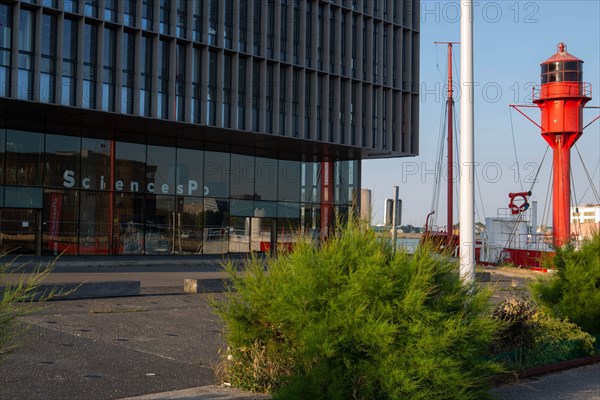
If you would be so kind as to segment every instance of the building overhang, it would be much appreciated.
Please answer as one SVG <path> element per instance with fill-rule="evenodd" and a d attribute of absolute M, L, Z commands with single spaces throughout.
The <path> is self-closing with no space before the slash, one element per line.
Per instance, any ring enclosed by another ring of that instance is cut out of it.
<path fill-rule="evenodd" d="M 44 103 L 5 98 L 0 98 L 0 125 L 12 129 L 33 130 L 51 133 L 102 138 L 169 146 L 196 147 L 208 150 L 230 152 L 273 158 L 303 161 L 323 161 L 377 159 L 414 156 L 413 154 L 322 142 L 277 135 L 219 128 L 191 123 L 137 116 Z"/>

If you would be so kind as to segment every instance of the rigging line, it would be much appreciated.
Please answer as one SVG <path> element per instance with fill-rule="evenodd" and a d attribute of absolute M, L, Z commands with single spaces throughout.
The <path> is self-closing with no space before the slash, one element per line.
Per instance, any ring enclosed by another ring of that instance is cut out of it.
<path fill-rule="evenodd" d="M 524 191 L 523 186 L 523 184 L 520 173 L 520 164 L 518 158 L 516 144 L 514 129 L 513 119 L 512 114 L 512 106 L 509 110 L 509 112 L 511 128 L 513 147 L 515 158 L 516 163 L 517 175 L 521 189 L 522 193 Z"/>
<path fill-rule="evenodd" d="M 513 236 L 516 232 L 518 226 L 520 222 L 522 222 L 524 215 L 523 213 L 522 213 L 518 215 L 517 219 L 516 219 L 510 234 L 505 245 L 504 244 L 504 248 L 508 248 Z M 496 263 L 499 264 L 501 260 L 502 255 L 501 251 L 498 256 L 498 259 Z"/>
<path fill-rule="evenodd" d="M 551 198 L 553 189 L 552 185 L 553 177 L 553 170 L 551 169 L 549 176 L 548 184 L 547 193 L 544 205 L 544 210 L 542 222 L 543 222 L 543 225 L 548 226 L 549 224 L 549 219 Z"/>
<path fill-rule="evenodd" d="M 570 172 L 571 184 L 573 194 L 573 198 L 574 202 L 573 204 L 576 208 L 578 205 L 578 204 L 575 187 L 575 182 L 573 176 L 573 172 L 571 168 Z"/>
<path fill-rule="evenodd" d="M 440 122 L 440 132 L 438 146 L 438 152 L 436 162 L 436 169 L 434 185 L 434 191 L 432 200 L 431 211 L 437 210 L 439 203 L 439 197 L 441 189 L 442 158 L 444 150 L 445 140 L 446 118 L 447 108 L 442 104 L 442 109 L 441 111 L 444 115 Z M 437 219 L 434 213 L 434 220 L 438 220 Z"/>
<path fill-rule="evenodd" d="M 481 192 L 481 185 L 479 184 L 479 180 L 477 176 L 477 174 L 475 174 L 475 181 L 476 185 L 478 188 L 479 202 L 481 203 L 481 207 L 483 218 L 484 216 L 483 221 L 485 218 L 485 212 L 483 200 Z M 476 203 L 476 205 L 476 211 L 478 208 Z M 480 216 L 480 221 L 482 221 L 481 217 Z"/>
<path fill-rule="evenodd" d="M 434 203 L 431 210 L 439 211 L 439 207 L 441 194 L 442 189 L 441 188 L 443 165 L 443 151 L 445 143 L 444 136 L 441 136 L 439 145 L 440 151 L 438 158 L 436 162 L 436 173 L 434 185 L 435 193 Z M 433 215 L 433 221 L 437 227 L 437 219 L 438 211 Z"/>
<path fill-rule="evenodd" d="M 575 182 L 573 176 L 573 171 L 571 168 L 570 172 L 571 186 L 573 190 L 572 191 L 572 200 L 570 201 L 575 201 L 571 204 L 575 207 L 575 212 L 576 212 L 578 217 L 579 217 L 579 211 L 576 193 L 575 192 Z M 577 222 L 581 220 L 578 218 L 574 221 L 574 230 L 576 235 L 579 236 L 579 230 L 577 226 Z M 573 220 L 573 214 L 571 211 L 571 207 L 569 210 L 570 218 L 569 216 L 570 220 Z"/>
<path fill-rule="evenodd" d="M 436 50 L 436 66 L 439 73 L 443 81 L 444 77 L 444 76 L 441 71 L 439 67 L 438 49 L 438 44 L 435 44 Z"/>
<path fill-rule="evenodd" d="M 481 185 L 476 172 L 475 175 L 475 184 L 477 188 L 479 196 L 479 207 L 481 208 L 481 212 L 480 216 L 483 216 L 484 219 L 486 215 L 485 206 L 481 192 Z M 456 133 L 455 137 L 456 143 L 455 142 L 456 156 L 457 164 L 460 165 L 459 158 L 459 147 L 458 138 L 460 135 L 460 125 L 457 120 L 456 116 L 455 114 L 456 128 Z M 478 212 L 477 207 L 478 209 L 478 202 L 475 202 L 476 212 Z M 456 115 L 456 109 L 453 109 L 453 110 Z"/>
<path fill-rule="evenodd" d="M 460 67 L 459 69 L 457 65 L 457 61 L 456 58 L 458 57 L 453 57 L 454 70 L 456 73 L 457 80 L 455 81 L 459 83 L 459 88 L 460 86 Z M 460 93 L 460 88 L 459 91 Z"/>
<path fill-rule="evenodd" d="M 591 180 L 593 183 L 593 181 L 596 177 L 596 175 L 599 169 L 600 165 L 600 158 L 594 170 L 594 173 Z M 591 186 L 588 186 L 585 191 L 583 195 L 582 194 L 582 198 L 583 200 L 586 196 Z M 600 199 L 597 200 L 600 202 Z"/>
<path fill-rule="evenodd" d="M 454 164 L 458 166 L 458 178 L 460 179 L 461 170 L 460 165 L 460 145 L 459 141 L 460 133 L 460 126 L 458 118 L 456 114 L 456 107 L 453 107 L 453 119 L 454 131 L 455 133 L 453 138 L 454 156 L 454 160 L 456 160 Z M 460 207 L 459 182 L 455 181 L 454 186 L 455 197 L 458 201 L 454 202 L 456 214 L 460 218 Z"/>
<path fill-rule="evenodd" d="M 538 180 L 538 177 L 545 159 L 550 148 L 550 147 L 548 144 L 547 146 L 544 153 L 544 154 L 536 172 L 536 174 L 529 189 L 529 192 L 533 192 L 533 189 Z"/>
<path fill-rule="evenodd" d="M 575 148 L 582 164 L 587 177 L 589 181 L 590 185 L 588 188 L 591 187 L 594 194 L 597 202 L 600 202 L 600 196 L 593 183 L 593 178 L 590 178 L 590 175 L 585 164 L 578 148 L 577 144 L 575 144 Z M 600 159 L 599 161 L 599 166 L 600 164 Z M 587 189 L 585 193 L 587 194 Z M 595 177 L 595 172 L 594 175 Z"/>

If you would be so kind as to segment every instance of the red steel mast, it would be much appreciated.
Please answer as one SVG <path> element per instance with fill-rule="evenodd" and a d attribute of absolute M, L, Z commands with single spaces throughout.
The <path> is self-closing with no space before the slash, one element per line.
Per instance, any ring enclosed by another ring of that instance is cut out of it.
<path fill-rule="evenodd" d="M 448 79 L 447 110 L 448 126 L 447 145 L 448 151 L 447 190 L 447 243 L 449 247 L 453 242 L 453 187 L 454 183 L 453 176 L 453 108 L 454 102 L 453 95 L 452 62 L 452 52 L 453 44 L 461 44 L 458 42 L 435 42 L 435 44 L 447 44 L 448 48 Z"/>

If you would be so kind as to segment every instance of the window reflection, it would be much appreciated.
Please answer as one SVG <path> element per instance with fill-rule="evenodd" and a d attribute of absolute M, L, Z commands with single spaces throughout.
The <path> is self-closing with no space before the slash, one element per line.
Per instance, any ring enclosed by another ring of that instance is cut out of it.
<path fill-rule="evenodd" d="M 133 86 L 135 70 L 134 71 L 135 59 L 135 37 L 133 32 L 124 32 L 123 35 L 122 58 L 122 88 L 121 111 L 122 113 L 133 114 L 134 98 Z"/>
<path fill-rule="evenodd" d="M 123 24 L 133 27 L 137 26 L 136 25 L 136 1 L 134 0 L 124 0 L 123 3 L 123 13 L 124 11 L 123 19 Z"/>
<path fill-rule="evenodd" d="M 4 175 L 0 169 L 0 179 L 5 175 L 7 184 L 17 185 L 11 193 L 26 193 L 12 196 L 11 205 L 22 203 L 22 198 L 33 199 L 35 189 L 39 194 L 35 204 L 43 208 L 43 250 L 45 254 L 66 250 L 70 254 L 106 255 L 143 254 L 223 254 L 229 252 L 268 251 L 274 233 L 277 237 L 278 248 L 287 249 L 295 242 L 300 229 L 316 237 L 320 228 L 321 163 L 290 161 L 201 150 L 201 144 L 187 143 L 188 149 L 55 134 L 41 134 L 36 132 L 0 130 L 0 168 L 5 154 L 8 169 Z M 359 167 L 356 161 L 335 162 L 334 193 L 338 212 L 347 216 L 359 182 Z M 46 189 L 29 187 L 43 185 Z"/>
<path fill-rule="evenodd" d="M 301 200 L 308 203 L 320 201 L 319 182 L 320 170 L 318 163 L 307 162 L 301 164 Z"/>
<path fill-rule="evenodd" d="M 152 146 L 148 145 L 147 150 L 146 173 L 146 191 L 151 193 L 162 194 L 175 194 L 176 189 L 175 184 L 175 148 L 171 147 Z"/>
<path fill-rule="evenodd" d="M 63 37 L 63 54 L 62 77 L 62 97 L 61 101 L 62 105 L 75 106 L 75 91 L 76 87 L 75 82 L 76 78 L 77 52 L 77 26 L 75 21 L 70 19 L 65 18 L 64 22 Z"/>
<path fill-rule="evenodd" d="M 233 216 L 234 207 L 234 203 L 232 200 L 232 216 L 230 217 L 229 240 L 228 252 L 233 253 L 246 253 L 250 252 L 250 241 L 251 235 L 250 225 L 252 217 L 247 216 Z"/>
<path fill-rule="evenodd" d="M 75 188 L 79 188 L 79 166 L 80 144 L 80 138 L 70 136 L 54 135 L 46 134 L 45 159 L 45 186 L 50 187 Z"/>
<path fill-rule="evenodd" d="M 229 197 L 229 176 L 228 172 L 230 163 L 230 154 L 226 153 L 211 152 L 207 151 L 205 154 L 205 165 L 204 169 L 205 173 L 205 194 L 208 196 Z"/>
<path fill-rule="evenodd" d="M 278 167 L 277 160 L 273 159 L 263 158 L 256 157 L 255 186 L 256 199 L 261 200 L 277 200 L 278 182 Z"/>
<path fill-rule="evenodd" d="M 277 199 L 280 201 L 293 201 L 295 202 L 300 201 L 300 163 L 295 161 L 280 160 L 278 164 L 278 192 Z"/>
<path fill-rule="evenodd" d="M 177 228 L 175 250 L 180 254 L 201 254 L 203 249 L 203 233 L 204 199 L 193 197 L 177 197 Z"/>
<path fill-rule="evenodd" d="M 232 154 L 231 159 L 231 187 L 230 198 L 248 199 L 254 199 L 256 195 L 254 188 L 255 176 L 255 170 L 254 157 L 244 155 Z"/>
<path fill-rule="evenodd" d="M 115 175 L 114 190 L 118 192 L 124 191 L 127 192 L 142 192 L 149 191 L 146 185 L 146 146 L 142 144 L 121 142 L 117 142 L 115 152 Z"/>
<path fill-rule="evenodd" d="M 151 116 L 151 108 L 152 104 L 151 100 L 152 80 L 152 37 L 146 36 L 142 36 L 141 47 L 141 52 L 140 56 L 141 60 L 140 65 L 140 95 L 139 103 L 140 109 L 139 111 L 141 116 Z"/>
<path fill-rule="evenodd" d="M 96 0 L 85 0 L 84 7 L 84 15 L 96 18 L 98 15 L 98 1 Z"/>
<path fill-rule="evenodd" d="M 115 96 L 116 52 L 116 30 L 108 28 L 104 28 L 104 55 L 103 59 L 104 63 L 103 72 L 102 99 L 102 109 L 105 111 L 115 111 Z"/>
<path fill-rule="evenodd" d="M 64 11 L 67 12 L 74 13 L 78 13 L 79 11 L 79 0 L 64 0 Z"/>
<path fill-rule="evenodd" d="M 95 86 L 96 80 L 96 59 L 97 31 L 97 26 L 86 23 L 84 26 L 84 48 L 83 71 L 83 83 L 82 106 L 85 108 L 95 108 L 95 104 L 96 90 Z"/>
<path fill-rule="evenodd" d="M 118 220 L 113 228 L 113 220 L 111 200 L 112 196 L 108 193 L 95 191 L 81 191 L 81 206 L 79 216 L 80 223 L 79 254 L 102 255 L 117 253 L 119 241 Z M 113 244 L 111 240 L 111 234 L 114 235 L 114 249 L 112 249 Z"/>
<path fill-rule="evenodd" d="M 34 58 L 34 51 L 35 47 L 34 43 L 35 25 L 34 13 L 30 10 L 23 9 L 20 11 L 19 28 L 19 41 L 18 76 L 18 84 L 17 95 L 18 99 L 33 100 L 33 80 Z"/>
<path fill-rule="evenodd" d="M 111 181 L 111 173 L 112 159 L 114 158 L 115 146 L 114 142 L 109 140 L 89 138 L 83 138 L 81 149 L 81 175 L 75 177 L 76 184 L 83 189 L 102 190 L 110 190 L 114 188 L 114 182 Z"/>
<path fill-rule="evenodd" d="M 116 193 L 114 205 L 115 209 L 115 213 L 114 217 L 118 225 L 118 229 L 115 230 L 118 237 L 116 240 L 117 246 L 115 250 L 116 254 L 135 255 L 143 254 L 144 250 L 144 208 L 145 200 L 144 195 L 131 193 Z"/>
<path fill-rule="evenodd" d="M 187 38 L 186 26 L 187 26 L 186 22 L 187 18 L 187 6 L 188 0 L 177 0 L 177 11 L 176 22 L 177 26 L 176 33 L 177 37 L 183 38 Z"/>
<path fill-rule="evenodd" d="M 153 30 L 153 0 L 142 0 L 142 28 L 148 30 Z"/>
<path fill-rule="evenodd" d="M 42 44 L 40 74 L 40 101 L 45 102 L 55 102 L 55 82 L 56 60 L 56 42 L 57 38 L 56 23 L 56 16 L 47 14 L 42 15 Z"/>
<path fill-rule="evenodd" d="M 44 198 L 42 248 L 44 253 L 53 255 L 66 254 L 78 254 L 78 241 L 79 243 L 78 222 L 78 191 L 45 190 Z"/>
<path fill-rule="evenodd" d="M 0 30 L 0 96 L 5 97 L 9 95 L 11 57 L 12 39 L 12 10 L 10 6 L 0 2 L 0 25 L 4 28 Z"/>
<path fill-rule="evenodd" d="M 177 175 L 176 180 L 177 184 L 176 193 L 178 195 L 195 196 L 203 196 L 205 191 L 204 188 L 204 181 L 203 177 L 204 173 L 204 152 L 200 150 L 178 148 L 177 151 Z"/>
<path fill-rule="evenodd" d="M 6 184 L 20 185 L 25 186 L 41 186 L 43 182 L 43 172 L 42 168 L 43 164 L 44 139 L 43 134 L 35 132 L 31 132 L 11 130 L 7 130 L 6 139 Z"/>
<path fill-rule="evenodd" d="M 204 198 L 204 221 L 203 254 L 223 254 L 228 251 L 229 231 L 229 200 L 220 198 Z"/>
<path fill-rule="evenodd" d="M 176 217 L 174 213 L 174 197 L 170 196 L 160 196 L 148 195 L 146 198 L 146 206 L 145 210 L 146 214 L 145 220 L 145 254 L 171 254 L 173 250 L 174 227 L 176 223 Z"/>
<path fill-rule="evenodd" d="M 192 109 L 192 122 L 197 124 L 202 123 L 201 114 L 202 110 L 201 103 L 201 95 L 203 78 L 202 77 L 202 50 L 198 48 L 193 48 L 192 69 L 192 101 L 191 105 Z"/>

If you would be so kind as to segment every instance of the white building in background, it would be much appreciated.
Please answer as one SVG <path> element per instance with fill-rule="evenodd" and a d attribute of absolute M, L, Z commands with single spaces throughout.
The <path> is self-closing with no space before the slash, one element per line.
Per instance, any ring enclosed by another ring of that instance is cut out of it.
<path fill-rule="evenodd" d="M 370 227 L 372 223 L 372 191 L 369 189 L 361 189 L 360 213 L 360 217 L 361 221 L 366 221 Z"/>
<path fill-rule="evenodd" d="M 579 239 L 583 239 L 590 238 L 595 233 L 600 232 L 600 204 L 588 204 L 584 205 L 581 205 L 577 207 L 571 207 L 571 235 L 576 237 Z"/>

